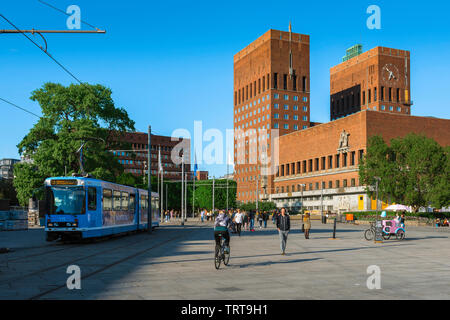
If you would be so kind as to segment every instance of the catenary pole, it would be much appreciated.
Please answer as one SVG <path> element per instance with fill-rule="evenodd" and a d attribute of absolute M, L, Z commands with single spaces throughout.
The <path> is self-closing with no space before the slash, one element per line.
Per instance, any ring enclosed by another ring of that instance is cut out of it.
<path fill-rule="evenodd" d="M 182 156 L 182 171 L 181 188 L 181 225 L 184 225 L 184 212 L 183 208 L 184 204 L 184 197 L 183 199 L 184 193 L 184 153 Z"/>
<path fill-rule="evenodd" d="M 148 231 L 151 235 L 152 231 L 152 216 L 151 195 L 152 194 L 151 187 L 151 127 L 149 124 L 148 129 L 148 153 L 147 158 L 148 166 L 147 168 L 148 172 L 148 198 L 147 207 L 148 205 L 147 216 Z"/>

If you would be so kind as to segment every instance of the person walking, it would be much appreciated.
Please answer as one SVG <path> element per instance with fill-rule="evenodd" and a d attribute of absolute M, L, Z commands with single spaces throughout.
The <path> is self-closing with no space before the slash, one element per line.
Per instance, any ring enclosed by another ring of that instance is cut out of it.
<path fill-rule="evenodd" d="M 236 214 L 235 215 L 234 219 L 235 219 L 236 226 L 236 230 L 239 236 L 241 235 L 241 230 L 243 219 L 243 215 L 240 211 L 240 209 L 238 209 Z"/>
<path fill-rule="evenodd" d="M 303 227 L 304 231 L 305 239 L 309 239 L 309 235 L 311 227 L 310 214 L 309 212 L 306 212 L 303 217 Z"/>
<path fill-rule="evenodd" d="M 285 253 L 287 242 L 288 234 L 290 230 L 290 219 L 289 215 L 286 214 L 286 212 L 285 208 L 281 208 L 281 214 L 277 216 L 277 221 L 276 223 L 279 234 L 280 240 L 280 245 L 282 253 L 280 254 L 285 255 Z"/>
<path fill-rule="evenodd" d="M 250 231 L 252 231 L 253 233 L 254 229 L 255 215 L 255 212 L 254 211 L 250 211 L 249 215 L 250 227 Z"/>
<path fill-rule="evenodd" d="M 277 219 L 278 215 L 279 214 L 277 210 L 276 209 L 273 213 L 272 218 L 273 224 L 276 224 Z"/>
<path fill-rule="evenodd" d="M 246 230 L 248 230 L 248 225 L 249 217 L 247 212 L 244 212 L 243 219 L 244 226 L 244 230 L 248 231 Z"/>
<path fill-rule="evenodd" d="M 203 224 L 204 220 L 205 210 L 203 208 L 200 215 L 201 215 L 201 221 Z"/>
<path fill-rule="evenodd" d="M 263 217 L 263 212 L 258 212 L 258 219 L 259 225 L 259 229 L 262 229 Z"/>
<path fill-rule="evenodd" d="M 263 215 L 264 228 L 268 228 L 267 227 L 268 214 L 266 210 L 265 212 L 264 210 Z"/>

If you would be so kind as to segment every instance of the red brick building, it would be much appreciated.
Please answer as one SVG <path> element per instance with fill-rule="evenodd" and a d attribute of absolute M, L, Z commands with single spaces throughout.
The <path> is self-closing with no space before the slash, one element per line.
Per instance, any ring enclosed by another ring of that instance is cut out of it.
<path fill-rule="evenodd" d="M 259 156 L 263 153 L 270 157 L 271 138 L 272 130 L 278 130 L 280 135 L 310 127 L 309 92 L 310 83 L 309 74 L 309 36 L 291 32 L 286 32 L 275 30 L 269 30 L 264 34 L 234 56 L 234 128 L 235 132 L 234 151 L 235 170 L 234 177 L 238 184 L 237 195 L 237 201 L 255 201 L 258 194 L 266 192 L 272 188 L 272 177 L 261 174 L 261 163 Z"/>
<path fill-rule="evenodd" d="M 411 114 L 410 70 L 410 51 L 381 47 L 377 47 L 355 56 L 330 69 L 330 120 L 334 120 L 362 110 L 371 110 L 385 112 L 407 114 Z"/>
<path fill-rule="evenodd" d="M 158 161 L 159 149 L 161 156 L 161 164 L 164 171 L 164 179 L 181 179 L 182 168 L 180 164 L 175 163 L 172 152 L 179 154 L 180 150 L 184 149 L 184 152 L 187 156 L 184 169 L 188 174 L 188 179 L 193 179 L 193 174 L 190 168 L 190 139 L 181 139 L 168 136 L 151 135 L 151 173 L 155 176 L 158 172 Z M 132 149 L 126 150 L 110 150 L 118 157 L 118 161 L 125 167 L 125 171 L 138 176 L 143 176 L 146 169 L 147 171 L 147 164 L 148 134 L 140 132 L 134 132 L 130 133 L 125 133 L 120 137 L 120 141 L 129 143 Z"/>
<path fill-rule="evenodd" d="M 364 187 L 359 183 L 358 172 L 358 166 L 361 158 L 366 151 L 368 138 L 374 135 L 381 135 L 387 143 L 393 138 L 402 137 L 412 132 L 432 138 L 445 147 L 450 145 L 450 120 L 430 117 L 419 117 L 402 114 L 384 113 L 371 110 L 363 110 L 343 118 L 279 137 L 279 144 L 280 155 L 279 160 L 279 170 L 274 180 L 275 189 L 273 193 L 261 199 L 275 201 L 280 206 L 300 208 L 302 202 L 308 210 L 316 210 L 323 209 L 335 212 L 342 210 L 357 210 L 376 209 L 375 204 L 365 194 Z"/>
<path fill-rule="evenodd" d="M 330 114 L 331 122 L 325 123 L 312 122 L 309 117 L 309 36 L 274 30 L 269 31 L 234 56 L 234 83 L 235 179 L 237 183 L 237 200 L 245 202 L 264 201 L 275 201 L 278 206 L 334 211 L 375 209 L 376 203 L 367 197 L 364 186 L 359 183 L 358 165 L 366 150 L 369 137 L 380 134 L 387 142 L 396 137 L 402 137 L 412 132 L 432 138 L 445 147 L 450 145 L 450 119 L 411 116 L 410 67 L 410 51 L 381 47 L 362 52 L 362 46 L 355 46 L 341 64 L 330 68 Z M 256 156 L 264 152 L 273 153 L 274 143 L 278 148 L 278 158 L 273 154 L 272 164 L 277 164 L 276 174 L 260 175 L 263 167 Z M 266 128 L 268 136 L 274 134 L 275 129 L 279 129 L 279 137 L 276 141 L 260 139 L 259 135 L 252 135 L 252 131 L 260 131 Z"/>

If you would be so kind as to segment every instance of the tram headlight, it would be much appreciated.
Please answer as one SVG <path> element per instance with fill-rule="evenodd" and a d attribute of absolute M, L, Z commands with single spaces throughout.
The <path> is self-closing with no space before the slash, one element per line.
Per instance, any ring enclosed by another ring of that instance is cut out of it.
<path fill-rule="evenodd" d="M 49 227 L 53 226 L 53 223 L 49 222 L 48 221 L 48 225 Z"/>

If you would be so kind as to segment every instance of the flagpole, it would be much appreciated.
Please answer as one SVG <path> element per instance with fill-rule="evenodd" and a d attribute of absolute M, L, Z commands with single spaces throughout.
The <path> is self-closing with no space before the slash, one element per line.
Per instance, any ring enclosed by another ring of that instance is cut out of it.
<path fill-rule="evenodd" d="M 163 180 L 164 176 L 164 169 L 162 169 L 161 178 L 161 209 L 164 210 L 164 184 Z M 163 219 L 162 217 L 161 219 Z"/>

